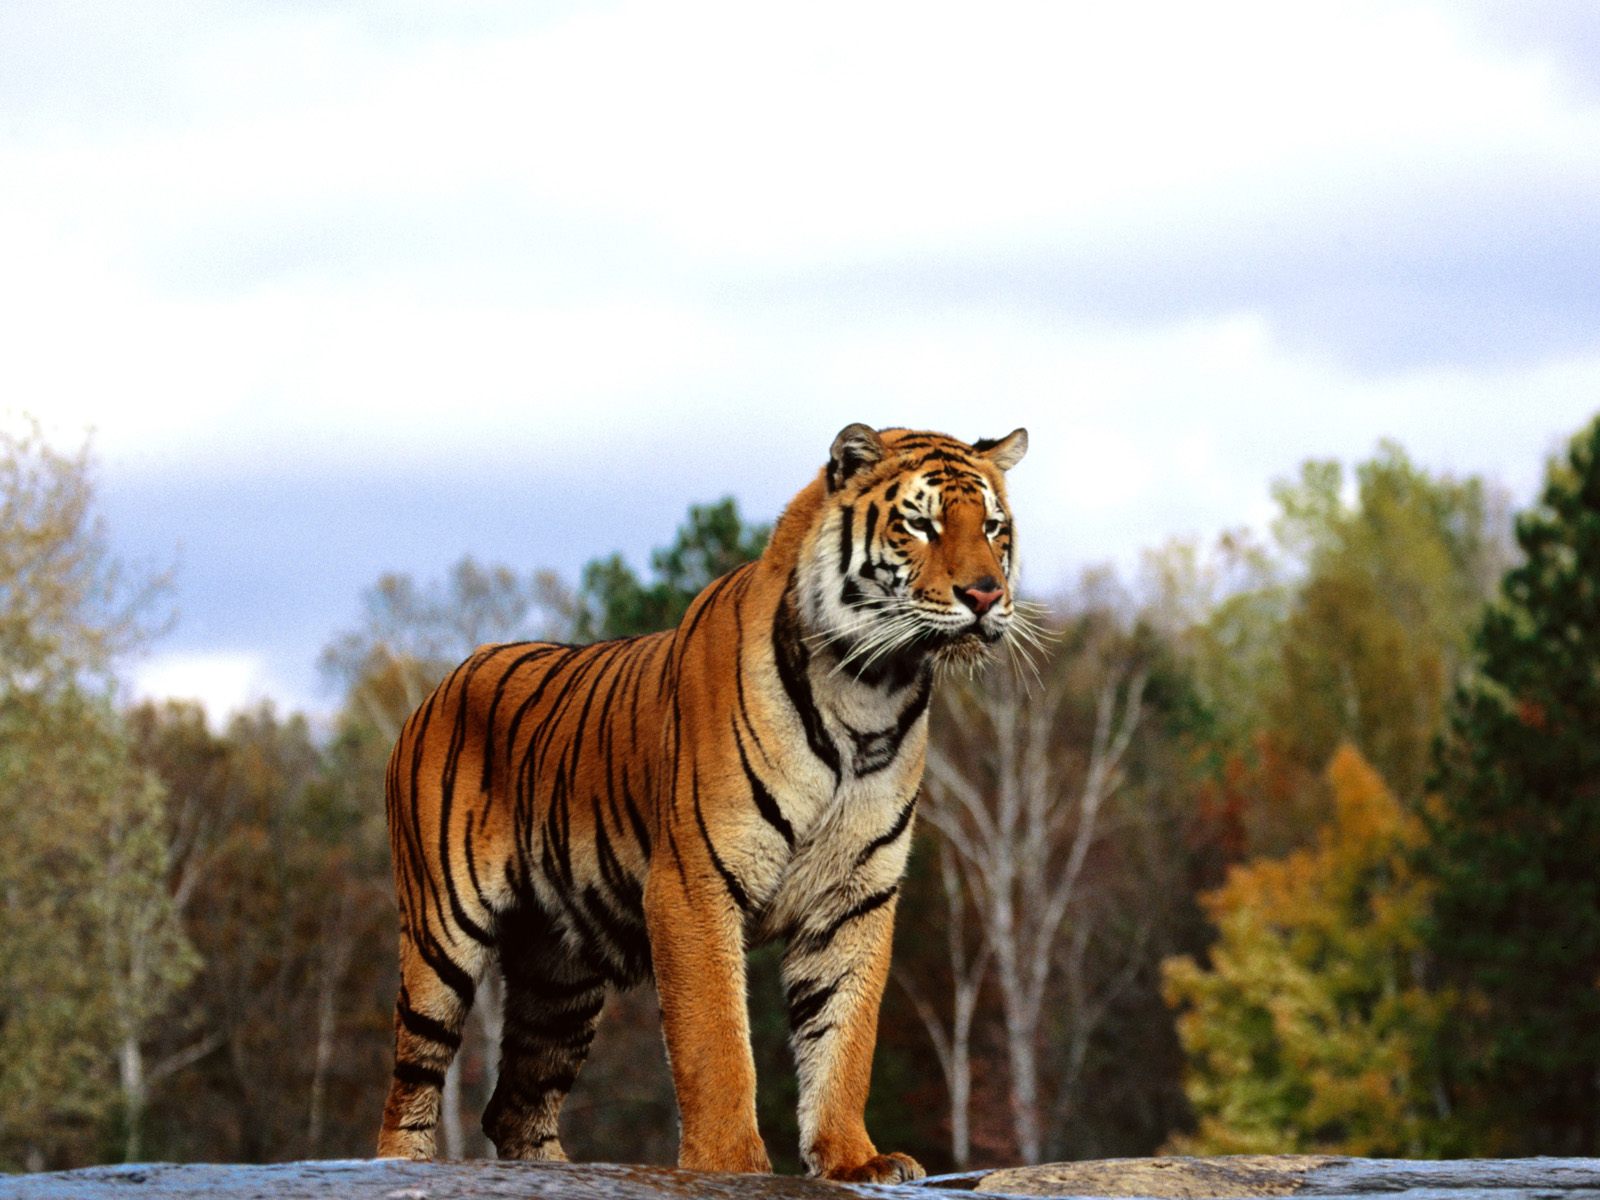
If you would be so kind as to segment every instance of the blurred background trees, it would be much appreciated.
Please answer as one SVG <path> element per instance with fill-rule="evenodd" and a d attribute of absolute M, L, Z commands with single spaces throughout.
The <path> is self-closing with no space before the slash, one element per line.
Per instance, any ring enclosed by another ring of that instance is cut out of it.
<path fill-rule="evenodd" d="M 868 1119 L 876 1134 L 938 1169 L 980 1163 L 1146 1153 L 1165 1146 L 1203 1152 L 1294 1150 L 1381 1154 L 1600 1153 L 1600 670 L 1600 423 L 1581 432 L 1510 539 L 1505 500 L 1486 482 L 1430 473 L 1389 443 L 1352 469 L 1315 461 L 1275 487 L 1271 529 L 1161 547 L 1132 583 L 1098 571 L 1052 602 L 1036 673 L 1005 664 L 941 686 Z M 391 1055 L 395 928 L 382 800 L 383 763 L 401 721 L 446 671 L 484 641 L 623 637 L 674 624 L 704 583 L 760 553 L 769 529 L 746 521 L 730 498 L 694 508 L 642 575 L 617 555 L 594 558 L 571 587 L 550 571 L 461 560 L 437 581 L 387 574 L 364 596 L 355 627 L 331 638 L 323 663 L 341 704 L 331 723 L 261 707 L 219 722 L 190 703 L 128 703 L 116 685 L 119 662 L 161 629 L 161 581 L 119 568 L 94 517 L 92 462 L 25 433 L 0 441 L 0 816 L 11 853 L 0 857 L 0 1165 L 28 1169 L 127 1158 L 257 1160 L 370 1154 Z M 649 987 L 610 1001 L 592 1057 L 567 1108 L 568 1146 L 581 1157 L 671 1162 L 677 1126 Z M 750 995 L 761 1121 L 778 1166 L 795 1171 L 794 1089 L 775 947 L 752 955 Z M 489 1154 L 476 1122 L 494 1082 L 499 1008 L 487 983 L 450 1082 L 443 1134 L 449 1154 Z"/>
<path fill-rule="evenodd" d="M 1566 455 L 1551 464 L 1541 500 L 1515 522 L 1521 556 L 1477 627 L 1472 671 L 1462 684 L 1442 751 L 1425 864 L 1439 882 L 1428 940 L 1441 980 L 1461 990 L 1464 1000 L 1445 1040 L 1455 1101 L 1478 1143 L 1515 1153 L 1592 1154 L 1600 1143 L 1600 844 L 1600 423 L 1599 418 L 1574 438 Z"/>

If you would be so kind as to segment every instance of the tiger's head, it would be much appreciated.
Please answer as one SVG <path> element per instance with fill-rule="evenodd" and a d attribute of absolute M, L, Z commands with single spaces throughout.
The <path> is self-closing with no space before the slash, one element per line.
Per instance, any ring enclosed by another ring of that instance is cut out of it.
<path fill-rule="evenodd" d="M 860 676 L 931 656 L 935 662 L 974 661 L 1016 630 L 1017 545 L 1003 474 L 1022 460 L 1027 448 L 1027 432 L 1019 428 L 1003 438 L 968 444 L 941 434 L 893 428 L 879 431 L 854 423 L 837 434 L 822 481 L 823 501 L 802 598 L 809 624 L 833 647 L 842 667 Z"/>

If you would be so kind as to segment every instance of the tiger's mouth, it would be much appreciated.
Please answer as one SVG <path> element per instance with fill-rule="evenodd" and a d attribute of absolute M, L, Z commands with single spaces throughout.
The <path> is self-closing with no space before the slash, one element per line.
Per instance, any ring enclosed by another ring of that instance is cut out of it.
<path fill-rule="evenodd" d="M 989 658 L 990 640 L 974 630 L 965 634 L 957 634 L 939 638 L 939 643 L 933 649 L 933 661 L 942 666 L 965 666 Z"/>
<path fill-rule="evenodd" d="M 932 650 L 932 656 L 938 664 L 971 664 L 987 657 L 1000 635 L 972 628 L 939 636 Z"/>

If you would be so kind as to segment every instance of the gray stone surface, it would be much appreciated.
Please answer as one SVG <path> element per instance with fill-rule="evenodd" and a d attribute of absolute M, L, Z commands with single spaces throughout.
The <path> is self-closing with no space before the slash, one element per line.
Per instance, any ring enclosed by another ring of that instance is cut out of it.
<path fill-rule="evenodd" d="M 1600 1200 L 1600 1159 L 1536 1159 L 1433 1161 L 1365 1159 L 1318 1156 L 1231 1156 L 1212 1158 L 1177 1157 L 1096 1161 L 999 1170 L 985 1175 L 976 1184 L 977 1191 L 1012 1195 L 1216 1200 L 1283 1195 L 1329 1198 L 1388 1196 L 1401 1200 L 1532 1200 L 1542 1197 L 1566 1200 Z"/>
<path fill-rule="evenodd" d="M 860 1194 L 904 1200 L 929 1200 L 926 1193 L 903 1187 L 859 1187 L 795 1177 L 703 1174 L 666 1168 L 601 1164 L 505 1163 L 493 1161 L 417 1163 L 394 1160 L 341 1160 L 262 1165 L 154 1164 L 90 1168 L 66 1172 L 0 1178 L 0 1200 L 306 1200 L 336 1197 L 352 1200 L 464 1200 L 469 1197 L 533 1200 L 828 1200 L 853 1200 Z"/>
<path fill-rule="evenodd" d="M 1397 1200 L 1600 1200 L 1600 1159 L 1467 1160 L 1450 1162 L 1287 1156 L 1127 1159 L 967 1173 L 899 1186 L 842 1185 L 795 1177 L 700 1174 L 665 1168 L 594 1164 L 468 1162 L 328 1161 L 251 1166 L 200 1164 L 144 1164 L 0 1178 L 0 1200 L 308 1200 L 335 1197 L 357 1200 L 463 1200 L 467 1197 L 588 1200 L 931 1200 L 930 1189 L 981 1190 L 988 1196 L 1120 1197 L 1130 1200 L 1179 1197 L 1202 1200 L 1284 1195 L 1351 1200 L 1381 1195 Z"/>

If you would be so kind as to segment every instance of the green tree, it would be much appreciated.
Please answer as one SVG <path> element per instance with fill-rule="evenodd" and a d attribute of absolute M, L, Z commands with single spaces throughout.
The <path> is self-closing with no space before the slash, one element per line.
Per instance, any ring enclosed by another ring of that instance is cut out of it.
<path fill-rule="evenodd" d="M 1480 480 L 1434 477 L 1416 466 L 1397 445 L 1385 442 L 1375 457 L 1355 468 L 1355 505 L 1342 502 L 1343 473 L 1335 463 L 1307 463 L 1299 483 L 1277 485 L 1279 543 L 1306 564 L 1307 574 L 1290 609 L 1283 634 L 1281 676 L 1268 705 L 1270 724 L 1299 760 L 1319 770 L 1342 741 L 1354 742 L 1405 802 L 1418 801 L 1431 768 L 1431 745 L 1442 726 L 1444 708 L 1466 656 L 1471 632 L 1506 554 L 1493 529 L 1494 501 Z"/>
<path fill-rule="evenodd" d="M 672 545 L 651 552 L 653 577 L 648 583 L 640 579 L 619 554 L 589 562 L 583 570 L 575 628 L 578 640 L 589 641 L 649 633 L 675 626 L 697 594 L 713 580 L 760 555 L 770 534 L 770 525 L 747 526 L 740 518 L 735 500 L 729 497 L 713 504 L 690 506 L 686 523 L 680 527 Z"/>
<path fill-rule="evenodd" d="M 1327 774 L 1333 817 L 1317 831 L 1315 844 L 1278 859 L 1260 859 L 1232 869 L 1225 884 L 1201 899 L 1220 932 L 1207 967 L 1187 955 L 1165 965 L 1168 1003 L 1184 1007 L 1177 1026 L 1189 1063 L 1187 1089 L 1199 1122 L 1196 1133 L 1175 1140 L 1177 1150 L 1195 1153 L 1315 1152 L 1363 1155 L 1436 1155 L 1459 1150 L 1455 1128 L 1437 1106 L 1438 1040 L 1450 1011 L 1449 998 L 1425 988 L 1419 952 L 1429 886 L 1409 861 L 1423 835 L 1421 819 L 1407 812 L 1357 750 L 1347 745 L 1336 754 Z"/>
<path fill-rule="evenodd" d="M 1416 466 L 1397 445 L 1383 442 L 1375 456 L 1355 467 L 1353 480 L 1337 462 L 1309 461 L 1296 479 L 1273 486 L 1278 512 L 1271 545 L 1262 546 L 1239 534 L 1226 535 L 1210 556 L 1179 543 L 1149 558 L 1146 570 L 1155 582 L 1153 612 L 1188 666 L 1197 700 L 1189 730 L 1201 770 L 1197 807 L 1220 862 L 1296 849 L 1328 814 L 1320 775 L 1341 742 L 1356 744 L 1406 805 L 1419 806 L 1448 697 L 1464 666 L 1472 628 L 1509 553 L 1497 528 L 1499 496 L 1480 480 L 1435 476 Z"/>
<path fill-rule="evenodd" d="M 139 756 L 184 803 L 169 807 L 170 843 L 180 848 L 173 874 L 188 937 L 205 958 L 205 969 L 184 992 L 185 1022 L 173 1022 L 152 1058 L 186 1064 L 152 1101 L 150 1141 L 163 1156 L 251 1161 L 370 1153 L 382 1090 L 373 1086 L 392 1064 L 393 915 L 381 802 L 381 764 L 365 756 L 370 744 L 338 734 L 327 744 L 298 716 L 281 718 L 267 706 L 235 716 L 221 733 L 212 733 L 192 705 L 144 705 L 133 714 Z"/>
<path fill-rule="evenodd" d="M 132 582 L 110 555 L 94 507 L 87 450 L 71 456 L 52 450 L 32 427 L 20 435 L 0 431 L 0 828 L 6 829 L 7 853 L 0 857 L 0 1159 L 34 1165 L 73 1163 L 99 1156 L 110 1121 L 123 1119 L 123 1154 L 136 1156 L 150 1081 L 144 1049 L 196 965 L 169 894 L 164 790 L 131 756 L 125 730 L 110 704 L 115 659 L 147 634 L 146 616 L 160 581 Z"/>
<path fill-rule="evenodd" d="M 1480 1117 L 1481 1147 L 1509 1153 L 1592 1154 L 1600 1151 L 1600 852 L 1600 423 L 1599 417 L 1574 438 L 1565 456 L 1551 463 L 1540 502 L 1517 519 L 1515 532 L 1524 560 L 1505 575 L 1499 600 L 1486 612 L 1475 638 L 1475 672 L 1457 694 L 1453 720 L 1440 752 L 1440 808 L 1432 821 L 1426 862 L 1439 881 L 1435 922 L 1429 940 L 1445 979 L 1463 988 L 1469 999 L 1464 1017 L 1449 1032 L 1458 1072 L 1454 1088 L 1461 1107 Z"/>

